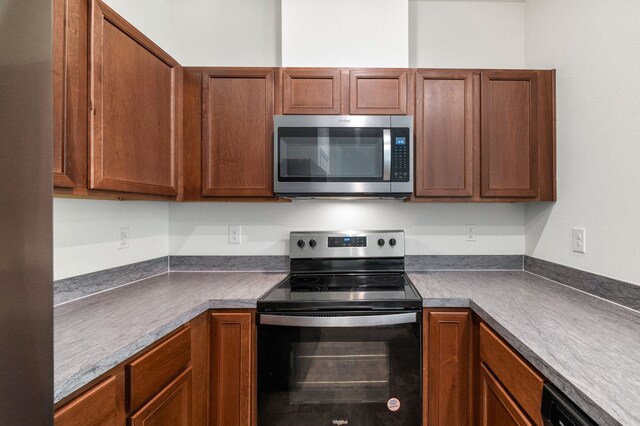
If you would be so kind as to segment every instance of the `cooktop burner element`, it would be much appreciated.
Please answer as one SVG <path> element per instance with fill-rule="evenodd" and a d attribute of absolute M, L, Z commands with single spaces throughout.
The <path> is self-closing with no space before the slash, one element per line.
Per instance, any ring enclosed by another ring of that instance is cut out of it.
<path fill-rule="evenodd" d="M 262 312 L 277 311 L 324 310 L 421 309 L 421 298 L 404 272 L 404 233 L 400 231 L 361 231 L 357 232 L 293 232 L 290 236 L 290 275 L 277 286 L 258 301 L 258 310 Z"/>

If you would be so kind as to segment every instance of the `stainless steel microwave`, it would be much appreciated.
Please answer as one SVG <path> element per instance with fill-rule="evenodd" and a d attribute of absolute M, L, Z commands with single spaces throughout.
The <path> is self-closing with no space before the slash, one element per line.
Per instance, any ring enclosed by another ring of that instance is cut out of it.
<path fill-rule="evenodd" d="M 413 192 L 413 116 L 350 116 L 276 115 L 274 119 L 274 192 L 280 196 L 293 198 L 350 197 L 405 198 Z"/>

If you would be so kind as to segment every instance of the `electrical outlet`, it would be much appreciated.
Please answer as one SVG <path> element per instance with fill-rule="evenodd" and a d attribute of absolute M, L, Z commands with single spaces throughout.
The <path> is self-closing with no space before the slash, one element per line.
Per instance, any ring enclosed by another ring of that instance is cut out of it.
<path fill-rule="evenodd" d="M 241 226 L 239 225 L 229 226 L 229 227 L 229 234 L 228 236 L 229 240 L 229 244 L 240 244 L 241 242 Z"/>
<path fill-rule="evenodd" d="M 586 228 L 573 228 L 572 239 L 573 251 L 579 253 L 586 253 Z"/>
<path fill-rule="evenodd" d="M 129 242 L 130 231 L 128 227 L 124 227 L 126 228 L 118 228 L 117 249 L 119 250 L 123 249 L 127 249 L 130 247 Z"/>
<path fill-rule="evenodd" d="M 476 225 L 470 224 L 466 225 L 465 226 L 465 238 L 467 242 L 475 242 L 476 240 Z"/>

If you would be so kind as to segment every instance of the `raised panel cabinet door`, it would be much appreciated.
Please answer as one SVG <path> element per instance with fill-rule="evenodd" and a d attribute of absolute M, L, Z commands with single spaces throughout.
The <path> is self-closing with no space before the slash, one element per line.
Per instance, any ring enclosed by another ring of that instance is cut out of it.
<path fill-rule="evenodd" d="M 191 426 L 191 411 L 192 373 L 189 367 L 164 388 L 139 410 L 130 417 L 130 426 Z"/>
<path fill-rule="evenodd" d="M 473 80 L 473 73 L 469 71 L 418 70 L 416 76 L 416 125 L 415 129 L 416 151 L 416 196 L 433 197 L 449 196 L 454 197 L 469 197 L 473 195 L 473 153 L 474 131 L 474 108 L 477 101 L 474 97 Z"/>
<path fill-rule="evenodd" d="M 487 367 L 482 363 L 480 370 L 480 426 L 534 426 L 534 423 L 529 420 L 525 414 Z"/>
<path fill-rule="evenodd" d="M 54 130 L 53 141 L 53 186 L 67 188 L 86 187 L 86 162 L 88 113 L 87 100 L 87 58 L 88 4 L 83 0 L 53 0 L 53 89 L 54 109 L 53 126 Z"/>
<path fill-rule="evenodd" d="M 340 114 L 341 102 L 341 70 L 330 68 L 306 69 L 291 69 L 283 68 L 282 72 L 283 98 L 283 114 Z"/>
<path fill-rule="evenodd" d="M 481 94 L 482 98 L 481 171 L 481 195 L 491 197 L 536 197 L 538 193 L 538 124 L 537 120 L 538 76 L 535 71 L 487 71 L 482 73 Z"/>
<path fill-rule="evenodd" d="M 178 63 L 139 31 L 99 0 L 93 0 L 92 7 L 91 44 L 92 48 L 90 89 L 92 102 L 90 137 L 90 188 L 128 192 L 173 196 L 177 195 L 178 181 L 178 161 L 182 129 L 181 120 L 181 104 L 182 70 Z"/>
<path fill-rule="evenodd" d="M 218 426 L 250 426 L 252 415 L 252 376 L 256 373 L 253 367 L 252 344 L 252 333 L 253 319 L 251 313 L 212 313 L 211 382 L 211 424 Z"/>
<path fill-rule="evenodd" d="M 203 73 L 203 152 L 202 195 L 207 196 L 238 197 L 266 197 L 273 196 L 273 151 L 274 69 L 222 69 Z"/>
<path fill-rule="evenodd" d="M 458 426 L 471 424 L 470 395 L 470 320 L 470 313 L 466 311 L 429 311 L 427 316 L 428 334 L 426 341 L 426 371 L 425 384 L 427 396 L 426 400 L 427 426 Z"/>
<path fill-rule="evenodd" d="M 406 115 L 408 110 L 408 69 L 353 69 L 349 71 L 350 77 L 350 114 L 387 114 Z"/>
<path fill-rule="evenodd" d="M 55 426 L 83 426 L 87 425 L 102 426 L 123 426 L 125 417 L 124 412 L 124 381 L 123 377 L 114 375 L 107 378 L 79 396 L 63 406 L 55 412 L 54 421 Z"/>

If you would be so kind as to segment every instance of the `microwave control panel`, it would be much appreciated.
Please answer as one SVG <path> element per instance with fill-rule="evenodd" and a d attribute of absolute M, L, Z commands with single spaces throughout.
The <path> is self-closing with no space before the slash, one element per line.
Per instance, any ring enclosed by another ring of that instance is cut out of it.
<path fill-rule="evenodd" d="M 391 149 L 392 153 L 391 172 L 391 180 L 397 182 L 408 182 L 410 178 L 410 136 L 408 128 L 392 128 L 391 133 L 391 140 L 392 144 Z"/>

